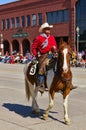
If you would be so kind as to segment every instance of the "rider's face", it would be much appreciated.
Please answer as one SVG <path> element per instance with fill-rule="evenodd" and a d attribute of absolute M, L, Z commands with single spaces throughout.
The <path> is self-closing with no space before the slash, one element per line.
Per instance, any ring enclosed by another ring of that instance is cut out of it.
<path fill-rule="evenodd" d="M 50 28 L 45 28 L 44 31 L 45 34 L 49 35 L 50 33 Z"/>

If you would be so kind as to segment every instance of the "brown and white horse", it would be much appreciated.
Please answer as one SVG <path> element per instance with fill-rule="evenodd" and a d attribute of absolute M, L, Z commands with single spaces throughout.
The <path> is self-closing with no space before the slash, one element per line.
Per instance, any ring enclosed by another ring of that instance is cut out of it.
<path fill-rule="evenodd" d="M 72 83 L 72 74 L 70 68 L 70 57 L 71 51 L 70 44 L 63 41 L 61 41 L 60 46 L 58 53 L 58 58 L 57 67 L 57 71 L 54 77 L 50 88 L 49 95 L 49 105 L 44 114 L 43 115 L 44 119 L 46 120 L 48 118 L 48 114 L 51 108 L 53 107 L 54 103 L 54 96 L 56 92 L 61 91 L 61 92 L 63 96 L 63 100 L 64 114 L 65 123 L 68 124 L 70 124 L 70 120 L 68 116 L 68 107 L 67 109 L 68 103 L 68 97 L 71 89 Z"/>
<path fill-rule="evenodd" d="M 38 88 L 40 86 L 37 86 L 38 82 L 37 84 L 38 81 L 37 76 L 37 69 L 35 73 L 34 71 L 34 68 L 38 67 L 37 66 L 37 65 L 32 63 L 32 62 L 27 63 L 29 64 L 25 64 L 24 70 L 25 80 L 25 90 L 26 88 L 25 92 L 26 90 L 26 95 L 29 102 L 30 97 L 32 97 L 32 110 L 34 113 L 38 113 L 39 115 L 40 111 L 39 107 L 37 103 Z M 52 80 L 54 76 L 53 68 L 51 71 L 50 69 L 47 73 L 47 80 L 45 84 L 48 88 L 49 91 L 50 87 L 50 86 L 52 82 Z M 49 59 L 47 59 L 47 63 L 49 63 Z M 51 74 L 52 72 L 52 76 Z"/>
<path fill-rule="evenodd" d="M 68 98 L 70 91 L 70 90 L 72 83 L 72 74 L 70 68 L 70 54 L 71 50 L 69 42 L 67 43 L 62 40 L 61 39 L 60 46 L 58 52 L 57 69 L 57 71 L 55 75 L 52 75 L 52 80 L 48 80 L 47 78 L 48 83 L 49 93 L 49 105 L 44 114 L 43 115 L 44 119 L 47 119 L 48 115 L 48 114 L 50 110 L 53 107 L 54 103 L 54 97 L 55 93 L 61 91 L 61 94 L 62 92 L 64 103 L 63 101 L 64 111 L 64 115 L 65 123 L 68 124 L 70 123 L 70 120 L 68 116 L 67 108 L 68 102 Z M 27 64 L 26 65 L 24 69 L 25 78 L 26 94 L 29 101 L 30 95 L 32 98 L 32 110 L 35 112 L 39 113 L 40 111 L 39 107 L 37 103 L 37 92 L 38 94 L 37 79 L 36 74 L 32 75 L 30 75 L 30 72 L 32 64 L 31 62 Z M 49 73 L 48 78 L 50 75 Z"/>

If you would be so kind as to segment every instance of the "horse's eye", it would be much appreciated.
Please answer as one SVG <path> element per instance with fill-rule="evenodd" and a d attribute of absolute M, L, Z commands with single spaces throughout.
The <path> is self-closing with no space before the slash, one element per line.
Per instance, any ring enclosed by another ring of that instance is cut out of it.
<path fill-rule="evenodd" d="M 72 55 L 72 53 L 70 52 L 67 53 L 70 55 Z"/>

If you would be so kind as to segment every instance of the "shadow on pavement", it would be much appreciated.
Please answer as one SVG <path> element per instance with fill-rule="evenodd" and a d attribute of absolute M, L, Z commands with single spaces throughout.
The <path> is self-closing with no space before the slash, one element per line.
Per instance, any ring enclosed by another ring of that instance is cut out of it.
<path fill-rule="evenodd" d="M 21 104 L 15 104 L 7 103 L 3 103 L 3 105 L 2 106 L 6 108 L 10 111 L 12 111 L 18 114 L 23 117 L 28 117 L 28 116 L 32 118 L 39 118 L 43 120 L 43 116 L 44 110 L 42 109 L 39 110 L 41 111 L 40 115 L 36 114 L 35 115 L 32 111 L 32 107 L 23 105 Z M 59 120 L 54 117 L 50 115 L 49 114 L 49 118 L 53 119 L 54 120 L 64 124 L 64 122 Z M 50 113 L 54 113 L 52 114 L 57 113 L 59 112 L 50 111 Z"/>
<path fill-rule="evenodd" d="M 32 108 L 29 106 L 25 106 L 21 104 L 14 104 L 8 103 L 4 103 L 2 106 L 8 109 L 10 110 L 8 111 L 13 111 L 23 117 L 28 117 L 29 116 L 33 118 L 35 118 L 39 116 L 37 114 L 33 114 L 32 112 Z M 43 110 L 42 109 L 42 111 L 43 111 Z"/>

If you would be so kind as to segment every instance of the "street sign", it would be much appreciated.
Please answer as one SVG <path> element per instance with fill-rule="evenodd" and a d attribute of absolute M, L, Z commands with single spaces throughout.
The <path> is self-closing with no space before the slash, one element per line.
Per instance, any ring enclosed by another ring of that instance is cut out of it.
<path fill-rule="evenodd" d="M 17 33 L 12 35 L 12 38 L 17 38 L 28 37 L 28 33 L 26 32 L 24 33 Z"/>

